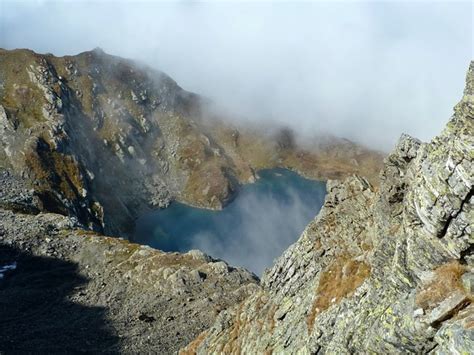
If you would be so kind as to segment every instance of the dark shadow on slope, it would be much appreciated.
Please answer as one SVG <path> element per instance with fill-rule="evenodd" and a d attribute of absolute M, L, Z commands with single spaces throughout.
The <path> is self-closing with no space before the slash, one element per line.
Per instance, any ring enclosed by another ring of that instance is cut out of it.
<path fill-rule="evenodd" d="M 81 293 L 80 289 L 86 285 L 88 281 L 85 277 L 79 275 L 76 264 L 53 258 L 33 256 L 14 248 L 0 244 L 0 271 L 4 265 L 11 265 L 16 261 L 16 269 L 8 271 L 0 279 L 0 353 L 52 353 L 103 352 L 116 353 L 119 347 L 119 341 L 112 328 L 107 323 L 105 316 L 105 308 L 81 305 L 69 299 L 74 292 Z"/>

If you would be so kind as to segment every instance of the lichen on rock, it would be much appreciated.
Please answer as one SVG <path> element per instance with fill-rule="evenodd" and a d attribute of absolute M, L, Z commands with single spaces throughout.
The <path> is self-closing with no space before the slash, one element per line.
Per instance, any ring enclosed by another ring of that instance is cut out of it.
<path fill-rule="evenodd" d="M 219 353 L 231 342 L 236 353 L 434 353 L 439 354 L 472 352 L 474 329 L 472 274 L 474 270 L 474 200 L 473 196 L 474 170 L 474 61 L 469 68 L 464 96 L 454 110 L 454 114 L 441 134 L 426 144 L 404 134 L 393 152 L 386 157 L 380 177 L 380 186 L 375 190 L 366 180 L 355 177 L 339 182 L 329 182 L 325 204 L 317 217 L 306 229 L 298 241 L 289 248 L 263 276 L 260 291 L 221 315 L 214 325 L 183 350 L 199 354 Z"/>

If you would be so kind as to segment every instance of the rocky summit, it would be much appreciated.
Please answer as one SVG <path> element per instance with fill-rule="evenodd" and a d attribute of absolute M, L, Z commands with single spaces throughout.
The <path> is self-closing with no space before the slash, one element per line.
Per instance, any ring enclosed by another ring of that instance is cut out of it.
<path fill-rule="evenodd" d="M 237 353 L 299 353 L 303 354 L 398 353 L 469 354 L 474 348 L 474 211 L 474 63 L 469 67 L 464 95 L 443 132 L 427 144 L 404 134 L 377 176 L 381 155 L 338 138 L 301 149 L 288 129 L 266 134 L 233 126 L 205 110 L 206 100 L 183 90 L 167 75 L 96 50 L 73 56 L 40 55 L 27 50 L 0 51 L 0 349 L 1 353 L 33 353 L 84 352 L 186 354 Z M 312 178 L 328 179 L 325 205 L 299 238 L 259 280 L 255 275 L 199 252 L 167 253 L 126 241 L 135 218 L 148 208 L 166 206 L 172 199 L 207 208 L 221 208 L 238 190 L 239 184 L 253 179 L 256 169 L 285 166 Z"/>
<path fill-rule="evenodd" d="M 366 179 L 354 176 L 342 182 L 330 181 L 324 207 L 295 244 L 290 247 L 262 277 L 260 290 L 241 303 L 219 314 L 213 326 L 202 333 L 180 353 L 202 354 L 215 353 L 299 353 L 303 354 L 404 353 L 471 354 L 474 348 L 474 197 L 474 61 L 470 66 L 463 98 L 455 107 L 454 114 L 441 134 L 427 144 L 404 134 L 393 151 L 385 160 L 378 188 L 374 188 Z"/>
<path fill-rule="evenodd" d="M 76 217 L 86 227 L 105 233 L 126 236 L 130 235 L 137 217 L 149 209 L 166 207 L 173 199 L 202 208 L 220 209 L 236 194 L 241 183 L 252 182 L 258 169 L 284 166 L 316 179 L 341 178 L 356 173 L 376 182 L 383 155 L 342 139 L 319 139 L 313 144 L 300 148 L 291 130 L 283 128 L 267 132 L 265 128 L 242 128 L 210 110 L 210 101 L 184 90 L 166 74 L 129 60 L 109 55 L 98 48 L 75 56 L 56 57 L 49 54 L 43 55 L 27 50 L 0 50 L 0 166 L 23 178 L 35 191 L 41 202 L 40 210 Z"/>

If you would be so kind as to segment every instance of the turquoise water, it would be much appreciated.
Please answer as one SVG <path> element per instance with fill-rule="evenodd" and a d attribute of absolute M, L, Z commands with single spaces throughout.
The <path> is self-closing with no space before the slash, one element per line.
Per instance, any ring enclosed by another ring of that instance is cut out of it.
<path fill-rule="evenodd" d="M 194 249 L 199 249 L 216 258 L 220 258 L 235 266 L 242 266 L 260 275 L 265 268 L 271 266 L 274 260 L 291 244 L 296 241 L 305 227 L 315 216 L 322 206 L 326 192 L 325 183 L 306 179 L 291 171 L 284 169 L 261 170 L 256 183 L 244 185 L 240 189 L 235 199 L 221 211 L 213 211 L 191 207 L 180 203 L 172 203 L 168 208 L 151 212 L 138 220 L 133 241 L 167 251 L 185 252 Z"/>

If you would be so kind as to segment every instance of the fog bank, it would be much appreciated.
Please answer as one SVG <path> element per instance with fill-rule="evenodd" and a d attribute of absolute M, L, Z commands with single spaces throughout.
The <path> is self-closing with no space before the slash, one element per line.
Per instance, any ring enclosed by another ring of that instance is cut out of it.
<path fill-rule="evenodd" d="M 192 237 L 193 241 L 191 249 L 199 249 L 214 257 L 220 258 L 232 265 L 244 267 L 260 276 L 261 276 L 265 268 L 271 267 L 275 259 L 279 257 L 289 246 L 297 240 L 306 226 L 316 215 L 323 203 L 324 197 L 323 191 L 312 191 L 313 195 L 310 201 L 294 188 L 290 186 L 280 193 L 285 197 L 282 202 L 281 196 L 269 195 L 246 194 L 236 201 L 236 206 L 232 206 L 234 212 L 214 221 L 213 229 L 198 233 Z M 234 222 L 237 217 L 238 223 Z"/>
<path fill-rule="evenodd" d="M 209 97 L 233 115 L 255 122 L 266 121 L 282 123 L 307 136 L 327 132 L 361 142 L 376 148 L 388 150 L 403 131 L 427 141 L 444 126 L 462 92 L 465 72 L 472 55 L 472 2 L 359 2 L 207 2 L 179 1 L 175 2 L 95 1 L 5 1 L 0 2 L 0 47 L 11 49 L 25 47 L 41 52 L 51 52 L 56 55 L 73 54 L 99 46 L 109 53 L 140 60 L 169 74 L 184 88 Z"/>
<path fill-rule="evenodd" d="M 234 266 L 242 266 L 261 276 L 264 269 L 271 266 L 275 258 L 279 257 L 289 246 L 297 240 L 307 225 L 316 215 L 323 204 L 326 193 L 325 183 L 305 179 L 293 172 L 283 169 L 273 169 L 259 171 L 260 178 L 255 183 L 242 186 L 234 200 L 221 211 L 211 211 L 175 203 L 166 209 L 152 212 L 143 216 L 137 221 L 133 241 L 167 251 L 186 252 L 193 249 L 199 249 L 216 258 L 222 259 Z"/>

